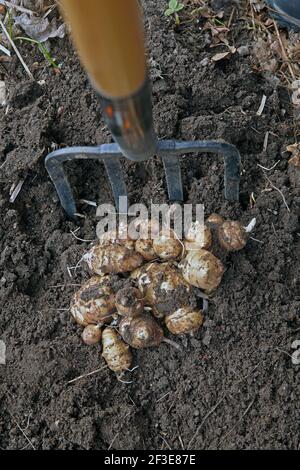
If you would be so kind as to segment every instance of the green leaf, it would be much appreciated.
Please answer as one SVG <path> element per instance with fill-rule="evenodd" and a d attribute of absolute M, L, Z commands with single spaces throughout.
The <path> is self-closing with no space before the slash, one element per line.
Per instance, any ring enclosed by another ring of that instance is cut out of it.
<path fill-rule="evenodd" d="M 173 12 L 175 12 L 178 5 L 178 0 L 170 0 L 169 3 L 169 9 L 173 10 Z"/>
<path fill-rule="evenodd" d="M 174 12 L 172 9 L 168 9 L 163 13 L 167 16 L 171 16 Z"/>
<path fill-rule="evenodd" d="M 48 50 L 42 43 L 37 40 L 31 38 L 25 37 L 16 37 L 15 40 L 19 40 L 23 41 L 37 45 L 38 48 L 43 55 L 46 61 L 48 61 L 48 64 L 53 67 L 55 68 L 59 68 L 59 66 L 56 62 L 54 58 L 53 58 Z"/>
<path fill-rule="evenodd" d="M 184 7 L 184 4 L 177 4 L 176 11 L 177 12 L 181 11 Z"/>

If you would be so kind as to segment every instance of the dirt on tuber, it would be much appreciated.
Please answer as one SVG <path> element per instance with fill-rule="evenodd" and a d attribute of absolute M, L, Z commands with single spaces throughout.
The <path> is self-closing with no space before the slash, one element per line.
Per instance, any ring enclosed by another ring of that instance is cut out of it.
<path fill-rule="evenodd" d="M 131 287 L 125 287 L 119 291 L 116 296 L 115 302 L 117 311 L 119 315 L 129 317 L 134 317 L 138 316 L 142 314 L 144 310 L 145 302 L 144 298 L 141 292 L 137 288 Z"/>
<path fill-rule="evenodd" d="M 153 314 L 158 318 L 162 318 L 176 308 L 180 307 L 183 300 L 191 296 L 192 287 L 184 280 L 182 274 L 171 262 L 161 263 L 154 262 L 135 271 L 131 275 L 136 282 L 139 289 L 145 297 L 145 302 L 152 307 Z"/>
<path fill-rule="evenodd" d="M 119 331 L 123 339 L 127 343 L 132 347 L 136 349 L 140 349 L 152 347 L 156 347 L 160 345 L 164 338 L 163 330 L 162 329 L 151 315 L 147 314 L 144 314 L 134 318 L 128 317 L 121 320 L 119 327 Z"/>
<path fill-rule="evenodd" d="M 240 222 L 228 220 L 224 222 L 218 226 L 218 239 L 220 244 L 225 250 L 230 251 L 237 251 L 241 250 L 246 246 L 248 238 L 248 234 L 243 226 Z"/>
<path fill-rule="evenodd" d="M 71 313 L 74 319 L 79 325 L 86 326 L 90 324 L 102 324 L 109 322 L 112 314 L 115 310 L 115 296 L 111 284 L 111 276 L 106 276 L 102 277 L 94 276 L 85 283 L 78 292 L 76 292 L 71 303 Z"/>

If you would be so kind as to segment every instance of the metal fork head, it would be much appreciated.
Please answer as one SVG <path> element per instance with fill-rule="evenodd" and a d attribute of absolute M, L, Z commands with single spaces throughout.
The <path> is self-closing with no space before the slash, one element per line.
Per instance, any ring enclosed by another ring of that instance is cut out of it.
<path fill-rule="evenodd" d="M 158 142 L 157 153 L 163 161 L 166 177 L 169 199 L 171 201 L 184 201 L 180 163 L 180 156 L 190 153 L 218 154 L 223 156 L 224 162 L 224 176 L 225 198 L 230 201 L 239 201 L 239 195 L 241 158 L 236 147 L 223 141 L 187 141 L 163 140 Z M 119 198 L 123 196 L 127 196 L 127 190 L 124 178 L 121 164 L 121 160 L 124 156 L 118 144 L 113 143 L 92 147 L 73 147 L 57 150 L 49 154 L 46 158 L 45 165 L 49 175 L 55 187 L 62 206 L 67 214 L 71 218 L 76 218 L 77 210 L 72 190 L 69 183 L 67 176 L 64 170 L 64 163 L 68 161 L 83 159 L 90 159 L 99 160 L 104 163 L 111 185 L 116 207 L 119 210 Z"/>

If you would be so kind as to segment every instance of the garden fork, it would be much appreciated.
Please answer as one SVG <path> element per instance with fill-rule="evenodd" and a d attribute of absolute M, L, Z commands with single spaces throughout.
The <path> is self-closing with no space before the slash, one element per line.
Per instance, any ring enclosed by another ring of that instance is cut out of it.
<path fill-rule="evenodd" d="M 170 201 L 183 201 L 183 193 L 180 163 L 180 155 L 197 152 L 222 154 L 224 161 L 225 199 L 232 201 L 239 201 L 240 167 L 240 154 L 234 145 L 221 141 L 192 141 L 158 140 L 154 131 L 152 114 L 151 89 L 148 78 L 145 58 L 143 24 L 138 0 L 117 0 L 101 2 L 97 0 L 61 0 L 64 13 L 71 26 L 73 37 L 83 63 L 98 94 L 106 122 L 113 136 L 115 143 L 89 147 L 73 147 L 56 150 L 46 157 L 46 168 L 56 188 L 61 204 L 69 217 L 76 218 L 77 210 L 72 191 L 64 170 L 64 162 L 81 159 L 93 159 L 102 161 L 108 174 L 117 208 L 119 207 L 119 197 L 128 196 L 121 165 L 122 156 L 137 162 L 145 161 L 157 154 L 162 158 L 165 171 L 169 197 Z"/>

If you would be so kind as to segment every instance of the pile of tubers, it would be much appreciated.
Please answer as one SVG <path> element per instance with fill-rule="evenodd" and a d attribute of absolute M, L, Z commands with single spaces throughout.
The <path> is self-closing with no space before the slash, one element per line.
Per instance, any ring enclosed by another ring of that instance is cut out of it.
<path fill-rule="evenodd" d="M 202 326 L 204 319 L 204 302 L 220 285 L 225 269 L 222 261 L 213 252 L 215 247 L 226 253 L 243 249 L 255 222 L 251 222 L 248 227 L 244 227 L 240 222 L 223 219 L 220 215 L 213 214 L 206 220 L 204 228 L 197 221 L 192 224 L 184 241 L 180 241 L 173 232 L 160 229 L 154 220 L 141 222 L 139 228 L 149 232 L 149 239 L 140 238 L 136 240 L 119 238 L 117 233 L 106 232 L 83 258 L 93 275 L 75 294 L 71 304 L 71 313 L 74 320 L 84 328 L 82 338 L 85 344 L 90 345 L 102 344 L 102 355 L 110 369 L 118 374 L 130 370 L 132 362 L 132 353 L 130 348 L 138 349 L 157 347 L 164 341 L 178 348 L 176 343 L 165 337 L 161 323 L 165 324 L 167 330 L 173 335 L 192 334 Z M 199 297 L 203 305 L 199 309 Z M 154 238 L 150 239 L 150 233 L 155 234 Z"/>

